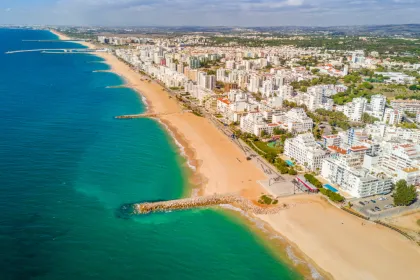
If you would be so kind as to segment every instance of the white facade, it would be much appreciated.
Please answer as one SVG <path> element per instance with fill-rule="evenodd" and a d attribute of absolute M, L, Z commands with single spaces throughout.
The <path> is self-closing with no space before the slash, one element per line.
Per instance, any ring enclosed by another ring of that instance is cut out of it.
<path fill-rule="evenodd" d="M 284 154 L 289 157 L 294 159 L 298 163 L 304 166 L 312 171 L 321 170 L 322 162 L 327 156 L 326 152 L 319 147 L 311 133 L 307 133 L 303 134 L 300 134 L 294 138 L 285 140 Z"/>
<path fill-rule="evenodd" d="M 396 110 L 392 108 L 386 108 L 384 112 L 384 116 L 383 117 L 382 122 L 389 125 L 396 125 L 400 123 L 402 121 L 403 115 L 399 110 Z"/>
<path fill-rule="evenodd" d="M 386 103 L 386 97 L 378 94 L 379 95 L 373 95 L 369 104 L 366 104 L 366 106 L 365 111 L 370 115 L 381 120 L 383 119 Z"/>
<path fill-rule="evenodd" d="M 261 136 L 262 131 L 263 131 L 269 135 L 272 135 L 274 129 L 279 126 L 275 124 L 267 124 L 262 113 L 256 112 L 254 113 L 249 113 L 245 116 L 241 117 L 240 122 L 240 129 L 244 132 L 250 133 L 255 135 L 257 136 Z"/>
<path fill-rule="evenodd" d="M 272 118 L 272 123 L 278 124 L 281 128 L 286 130 L 292 133 L 299 133 L 311 131 L 313 127 L 313 120 L 306 115 L 305 111 L 301 108 L 294 108 L 285 113 L 274 114 Z"/>
<path fill-rule="evenodd" d="M 354 98 L 352 102 L 347 103 L 344 107 L 344 109 L 343 113 L 352 121 L 361 121 L 362 116 L 364 112 L 365 106 L 367 102 L 367 99 L 361 97 L 359 98 Z"/>
<path fill-rule="evenodd" d="M 332 183 L 337 185 L 344 191 L 355 197 L 365 197 L 379 194 L 388 193 L 392 190 L 392 179 L 383 174 L 371 174 L 368 169 L 360 167 L 352 167 L 343 160 L 332 157 L 323 161 L 322 167 L 321 176 Z"/>
<path fill-rule="evenodd" d="M 420 112 L 420 100 L 392 100 L 391 103 L 392 108 L 396 110 L 399 110 L 405 112 L 416 113 Z"/>

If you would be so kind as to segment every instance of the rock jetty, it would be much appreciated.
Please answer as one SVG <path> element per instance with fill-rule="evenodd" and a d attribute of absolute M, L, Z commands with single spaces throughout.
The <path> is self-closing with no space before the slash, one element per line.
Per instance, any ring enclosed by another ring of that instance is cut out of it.
<path fill-rule="evenodd" d="M 256 214 L 273 214 L 277 213 L 281 210 L 288 208 L 287 204 L 265 207 L 259 206 L 247 199 L 239 196 L 231 195 L 210 195 L 212 196 L 207 196 L 188 198 L 166 201 L 134 204 L 134 214 L 146 214 L 154 212 L 164 212 L 172 210 L 179 210 L 214 206 L 228 204 L 238 207 L 244 211 Z"/>

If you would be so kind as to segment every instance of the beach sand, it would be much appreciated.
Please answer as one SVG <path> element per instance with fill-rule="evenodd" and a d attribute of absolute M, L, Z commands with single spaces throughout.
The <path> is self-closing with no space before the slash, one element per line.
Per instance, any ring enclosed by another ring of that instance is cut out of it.
<path fill-rule="evenodd" d="M 334 207 L 317 195 L 300 195 L 281 199 L 280 203 L 289 203 L 292 207 L 277 214 L 259 217 L 298 248 L 310 259 L 336 279 L 414 279 L 420 279 L 420 247 L 399 234 L 384 227 L 367 222 Z M 197 168 L 195 183 L 203 188 L 202 194 L 227 193 L 239 193 L 254 200 L 263 193 L 268 193 L 256 181 L 265 179 L 265 175 L 252 163 L 246 160 L 242 151 L 206 119 L 183 111 L 181 107 L 161 86 L 154 82 L 149 82 L 141 75 L 109 53 L 97 53 L 111 66 L 112 71 L 122 76 L 133 89 L 146 98 L 150 111 L 159 114 L 168 113 L 158 118 L 185 149 L 188 158 Z M 68 39 L 65 35 L 61 39 Z M 93 45 L 87 43 L 88 48 Z"/>

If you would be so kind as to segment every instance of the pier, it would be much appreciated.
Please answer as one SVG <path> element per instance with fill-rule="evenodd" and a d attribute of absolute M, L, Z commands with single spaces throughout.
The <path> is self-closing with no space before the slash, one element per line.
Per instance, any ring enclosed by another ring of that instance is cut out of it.
<path fill-rule="evenodd" d="M 65 42 L 85 42 L 88 40 L 78 39 L 70 39 L 68 40 L 22 40 L 22 42 L 58 42 L 56 43 Z"/>
<path fill-rule="evenodd" d="M 256 214 L 274 214 L 289 207 L 287 204 L 263 207 L 264 206 L 259 206 L 247 199 L 236 195 L 209 195 L 211 196 L 206 196 L 187 198 L 167 201 L 155 202 L 150 202 L 135 204 L 133 206 L 133 214 L 146 214 L 156 212 L 165 212 L 173 210 L 182 210 L 198 208 L 215 206 L 228 204 L 239 208 L 244 211 Z"/>
<path fill-rule="evenodd" d="M 9 51 L 5 53 L 8 54 L 22 53 L 29 52 L 52 52 L 59 53 L 57 52 L 64 53 L 87 53 L 99 51 L 96 49 L 84 49 L 80 48 L 78 49 L 39 49 L 23 50 Z"/>
<path fill-rule="evenodd" d="M 159 113 L 161 114 L 155 113 L 144 113 L 138 114 L 124 115 L 116 116 L 113 118 L 118 119 L 129 119 L 146 118 L 156 118 L 160 116 L 169 115 L 178 113 L 180 112 L 169 112 L 167 113 Z"/>

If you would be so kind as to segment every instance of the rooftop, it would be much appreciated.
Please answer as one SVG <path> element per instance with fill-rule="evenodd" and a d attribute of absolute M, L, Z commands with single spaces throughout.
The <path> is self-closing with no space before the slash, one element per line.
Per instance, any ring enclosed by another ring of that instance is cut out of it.
<path fill-rule="evenodd" d="M 336 152 L 344 155 L 347 154 L 346 150 L 342 149 L 342 148 L 335 146 L 328 146 L 328 149 L 334 152 Z"/>
<path fill-rule="evenodd" d="M 355 147 L 351 147 L 350 150 L 353 151 L 359 151 L 368 150 L 368 147 L 364 146 L 353 146 Z"/>

